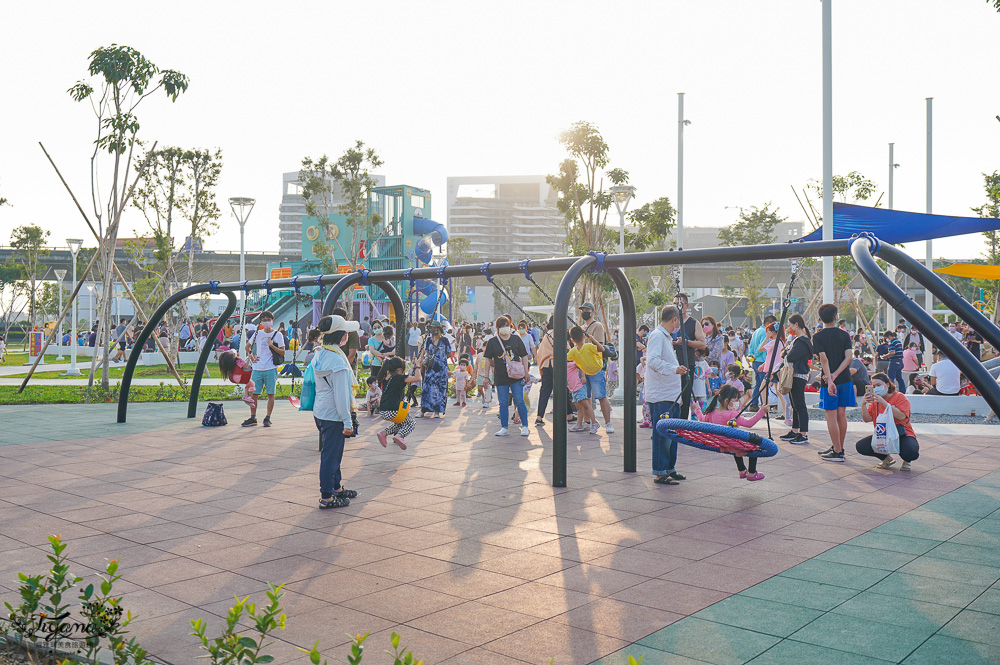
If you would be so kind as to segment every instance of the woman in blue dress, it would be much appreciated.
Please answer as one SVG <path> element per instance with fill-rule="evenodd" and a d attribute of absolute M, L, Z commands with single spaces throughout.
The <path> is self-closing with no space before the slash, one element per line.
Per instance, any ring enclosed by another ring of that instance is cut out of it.
<path fill-rule="evenodd" d="M 421 397 L 421 415 L 434 414 L 434 417 L 441 417 L 446 410 L 449 375 L 448 356 L 451 352 L 450 344 L 443 334 L 442 324 L 438 321 L 431 321 L 428 325 L 430 335 L 426 338 L 418 361 L 424 369 L 424 373 Z"/>

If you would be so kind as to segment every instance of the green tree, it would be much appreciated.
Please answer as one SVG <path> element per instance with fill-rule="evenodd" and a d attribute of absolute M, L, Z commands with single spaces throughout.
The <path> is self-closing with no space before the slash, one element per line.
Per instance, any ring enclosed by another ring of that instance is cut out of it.
<path fill-rule="evenodd" d="M 777 225 L 788 219 L 779 215 L 777 207 L 772 210 L 770 202 L 761 207 L 752 207 L 748 209 L 741 209 L 739 219 L 736 223 L 722 229 L 717 233 L 721 246 L 741 246 L 773 243 L 778 239 L 774 232 Z M 758 263 L 749 261 L 737 262 L 741 272 L 732 276 L 741 284 L 742 294 L 746 301 L 745 313 L 755 323 L 758 316 L 762 315 L 770 301 L 764 290 L 761 279 L 761 270 Z"/>
<path fill-rule="evenodd" d="M 662 197 L 630 211 L 627 215 L 633 226 L 632 230 L 626 229 L 626 247 L 633 251 L 645 251 L 651 249 L 666 249 L 667 238 L 674 228 L 676 221 L 676 212 L 668 197 Z"/>
<path fill-rule="evenodd" d="M 6 263 L 0 263 L 0 331 L 7 331 L 13 323 L 15 313 L 20 311 L 25 284 L 23 267 L 9 259 Z"/>
<path fill-rule="evenodd" d="M 380 216 L 371 210 L 370 202 L 371 192 L 378 182 L 370 172 L 384 164 L 373 147 L 366 147 L 363 141 L 358 140 L 334 162 L 325 155 L 315 160 L 309 157 L 303 157 L 299 180 L 307 214 L 317 219 L 322 233 L 320 239 L 314 243 L 314 251 L 323 263 L 323 270 L 335 273 L 339 265 L 335 255 L 337 248 L 352 270 L 358 269 L 361 240 L 373 240 L 382 221 Z M 352 237 L 346 249 L 337 235 L 337 229 L 332 218 L 336 214 L 343 215 L 346 227 L 351 229 Z"/>
<path fill-rule="evenodd" d="M 41 266 L 40 260 L 48 255 L 49 251 L 46 247 L 46 239 L 50 236 L 50 232 L 36 225 L 23 225 L 14 229 L 11 238 L 11 246 L 19 255 L 19 262 L 24 272 L 24 277 L 27 281 L 27 291 L 29 295 L 29 326 L 36 325 L 37 307 L 37 283 Z"/>
<path fill-rule="evenodd" d="M 62 302 L 66 304 L 70 291 L 62 286 L 57 282 L 46 282 L 41 285 L 41 291 L 38 297 L 38 306 L 44 320 L 53 319 L 57 317 L 60 311 L 59 307 L 60 301 L 60 290 L 62 293 Z"/>
<path fill-rule="evenodd" d="M 987 199 L 985 203 L 971 209 L 981 218 L 1000 218 L 1000 173 L 995 171 L 991 174 L 983 173 L 984 187 Z M 985 242 L 984 251 L 981 256 L 984 262 L 989 265 L 1000 265 L 1000 230 L 987 231 L 982 234 Z M 988 303 L 992 303 L 994 319 L 997 314 L 997 301 L 998 291 L 996 282 L 992 280 L 972 280 L 973 291 L 977 295 L 972 300 L 978 300 L 978 290 L 982 289 L 984 300 Z"/>
<path fill-rule="evenodd" d="M 126 206 L 132 173 L 134 152 L 141 126 L 136 111 L 143 100 L 161 90 L 173 103 L 188 87 L 189 81 L 186 75 L 174 70 L 163 70 L 132 47 L 113 45 L 94 50 L 89 56 L 88 72 L 91 81 L 81 80 L 69 88 L 68 93 L 77 102 L 88 101 L 97 121 L 97 134 L 90 160 L 92 206 L 97 222 L 101 256 L 99 260 L 104 287 L 100 309 L 101 317 L 98 333 L 105 350 L 110 350 L 112 281 L 114 274 L 115 252 L 121 216 Z M 109 390 L 109 353 L 104 353 L 102 387 Z M 95 372 L 91 370 L 88 391 L 92 385 Z M 91 368 L 96 365 L 96 356 Z"/>

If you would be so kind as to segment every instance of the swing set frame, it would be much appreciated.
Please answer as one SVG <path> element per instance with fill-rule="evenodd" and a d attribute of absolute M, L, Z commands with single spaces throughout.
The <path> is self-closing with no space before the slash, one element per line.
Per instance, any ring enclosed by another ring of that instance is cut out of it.
<path fill-rule="evenodd" d="M 567 339 L 570 306 L 577 281 L 587 271 L 608 273 L 623 300 L 625 319 L 619 327 L 622 332 L 636 328 L 635 301 L 624 268 L 835 256 L 850 256 L 863 277 L 895 310 L 912 322 L 964 372 L 994 411 L 1000 412 L 1000 385 L 961 343 L 953 338 L 879 269 L 874 257 L 883 258 L 929 290 L 951 310 L 981 333 L 984 339 L 1000 349 L 1000 329 L 935 274 L 893 246 L 880 242 L 873 234 L 864 234 L 850 239 L 703 249 L 609 254 L 591 251 L 588 255 L 489 264 L 491 275 L 509 275 L 552 272 L 563 273 L 555 299 L 553 334 L 555 339 Z M 341 294 L 356 284 L 378 286 L 389 298 L 397 321 L 406 321 L 404 303 L 392 281 L 480 276 L 482 264 L 373 271 L 362 269 L 352 273 L 312 276 L 317 285 L 330 288 L 323 305 L 323 314 L 328 316 Z M 291 279 L 222 283 L 215 281 L 188 287 L 170 296 L 153 313 L 128 358 L 120 388 L 117 423 L 126 423 L 130 385 L 145 341 L 166 312 L 179 301 L 202 293 L 225 294 L 230 301 L 210 333 L 210 339 L 217 335 L 237 305 L 234 293 L 259 288 L 293 288 Z M 623 433 L 624 472 L 636 472 L 636 373 L 625 370 L 623 377 L 625 399 Z M 567 429 L 565 400 L 554 400 L 552 447 L 552 486 L 567 487 Z M 210 350 L 206 344 L 195 372 L 188 407 L 188 418 L 195 418 L 198 390 Z M 636 365 L 636 346 L 627 339 L 619 351 L 625 369 Z M 555 371 L 553 391 L 558 395 L 568 390 L 566 372 Z M 555 344 L 553 366 L 565 368 L 567 349 L 563 344 Z M 397 334 L 397 356 L 406 357 L 406 334 Z"/>

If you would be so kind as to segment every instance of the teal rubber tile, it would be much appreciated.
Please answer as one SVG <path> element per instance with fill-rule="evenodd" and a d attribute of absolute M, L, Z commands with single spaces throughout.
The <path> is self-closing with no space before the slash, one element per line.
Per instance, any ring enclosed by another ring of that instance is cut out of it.
<path fill-rule="evenodd" d="M 746 596 L 823 611 L 827 611 L 840 604 L 857 594 L 857 590 L 787 577 L 778 576 L 769 579 L 743 591 L 739 595 Z"/>
<path fill-rule="evenodd" d="M 907 628 L 935 631 L 945 625 L 959 612 L 961 608 L 909 599 L 885 595 L 866 590 L 832 610 L 835 613 Z"/>
<path fill-rule="evenodd" d="M 921 508 L 947 515 L 983 518 L 1000 508 L 1000 500 L 988 495 L 972 491 L 966 492 L 957 490 L 924 504 Z"/>
<path fill-rule="evenodd" d="M 979 546 L 948 541 L 927 553 L 926 556 L 935 558 L 1000 568 L 1000 549 L 996 548 Z"/>
<path fill-rule="evenodd" d="M 935 635 L 922 645 L 909 657 L 903 661 L 904 665 L 995 665 L 1000 662 L 1000 648 L 985 644 L 957 639 L 940 635 Z"/>
<path fill-rule="evenodd" d="M 1000 590 L 994 588 L 986 591 L 972 603 L 968 607 L 967 609 L 996 615 L 1000 615 Z"/>
<path fill-rule="evenodd" d="M 765 651 L 778 642 L 781 638 L 699 619 L 688 617 L 642 639 L 638 644 L 699 660 L 716 665 L 742 665 Z"/>
<path fill-rule="evenodd" d="M 910 554 L 919 555 L 931 550 L 944 541 L 924 538 L 918 538 L 886 533 L 878 533 L 870 531 L 851 540 L 845 544 L 850 545 Z"/>
<path fill-rule="evenodd" d="M 816 560 L 825 561 L 890 571 L 894 571 L 915 558 L 918 554 L 909 554 L 903 552 L 844 544 L 835 547 L 815 557 Z"/>
<path fill-rule="evenodd" d="M 899 569 L 899 573 L 925 576 L 943 580 L 947 580 L 979 586 L 984 589 L 1000 580 L 1000 568 L 956 561 L 952 561 L 933 557 L 928 554 L 918 558 Z"/>
<path fill-rule="evenodd" d="M 628 665 L 628 656 L 630 655 L 637 661 L 643 657 L 643 665 L 706 665 L 705 661 L 692 659 L 687 657 L 662 651 L 636 643 L 606 656 L 589 665 Z"/>
<path fill-rule="evenodd" d="M 947 542 L 951 543 L 971 545 L 979 547 L 996 548 L 1000 548 L 1000 521 L 996 520 L 981 520 L 952 538 Z M 994 523 L 997 525 L 996 530 L 987 525 Z"/>
<path fill-rule="evenodd" d="M 783 572 L 781 576 L 859 590 L 867 589 L 889 575 L 891 571 L 811 559 L 795 566 Z"/>
<path fill-rule="evenodd" d="M 956 535 L 975 522 L 978 518 L 961 515 L 945 515 L 922 509 L 917 509 L 871 530 L 876 533 L 884 533 L 925 539 L 945 541 Z"/>
<path fill-rule="evenodd" d="M 871 588 L 870 591 L 886 595 L 964 608 L 983 592 L 983 587 L 929 577 L 895 572 Z"/>
<path fill-rule="evenodd" d="M 934 633 L 934 628 L 922 629 L 906 628 L 879 623 L 869 618 L 864 619 L 832 613 L 828 613 L 812 622 L 794 634 L 791 639 L 829 648 L 836 649 L 891 662 L 898 662 L 903 660 Z"/>
<path fill-rule="evenodd" d="M 787 637 L 821 615 L 821 611 L 745 596 L 737 595 L 721 601 L 693 615 L 698 618 L 780 637 Z"/>
<path fill-rule="evenodd" d="M 1000 647 L 1000 621 L 995 614 L 986 613 L 969 610 L 962 610 L 956 617 L 940 630 L 939 635 Z"/>
<path fill-rule="evenodd" d="M 784 640 L 748 663 L 750 665 L 887 665 L 888 661 L 876 659 L 861 655 L 791 640 Z"/>

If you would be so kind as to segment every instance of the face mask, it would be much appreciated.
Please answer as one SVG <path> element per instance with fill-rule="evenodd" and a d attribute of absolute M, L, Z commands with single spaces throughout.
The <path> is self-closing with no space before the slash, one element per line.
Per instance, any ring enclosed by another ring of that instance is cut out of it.
<path fill-rule="evenodd" d="M 261 323 L 261 327 L 265 330 L 269 330 L 272 328 L 273 322 L 271 321 L 262 321 Z"/>
<path fill-rule="evenodd" d="M 711 325 L 703 325 L 703 331 L 707 334 L 711 334 L 713 329 Z"/>
<path fill-rule="evenodd" d="M 372 329 L 374 334 L 380 334 L 382 331 L 383 330 L 379 327 L 376 327 Z"/>
<path fill-rule="evenodd" d="M 788 336 L 796 336 L 796 335 L 795 331 L 791 328 L 788 328 L 787 331 Z"/>
<path fill-rule="evenodd" d="M 956 331 L 956 327 L 954 326 L 950 326 L 949 329 L 951 332 L 955 332 Z"/>
<path fill-rule="evenodd" d="M 585 311 L 581 313 L 581 316 L 584 321 L 588 320 L 592 317 L 592 313 L 593 312 Z"/>
<path fill-rule="evenodd" d="M 880 396 L 883 396 L 887 394 L 887 388 L 884 386 L 874 386 L 873 389 L 873 394 Z"/>
<path fill-rule="evenodd" d="M 526 334 L 526 329 L 524 328 L 519 328 L 519 334 L 522 335 Z"/>
<path fill-rule="evenodd" d="M 498 329 L 500 334 L 505 336 L 510 335 L 511 331 L 510 327 L 505 326 Z"/>

